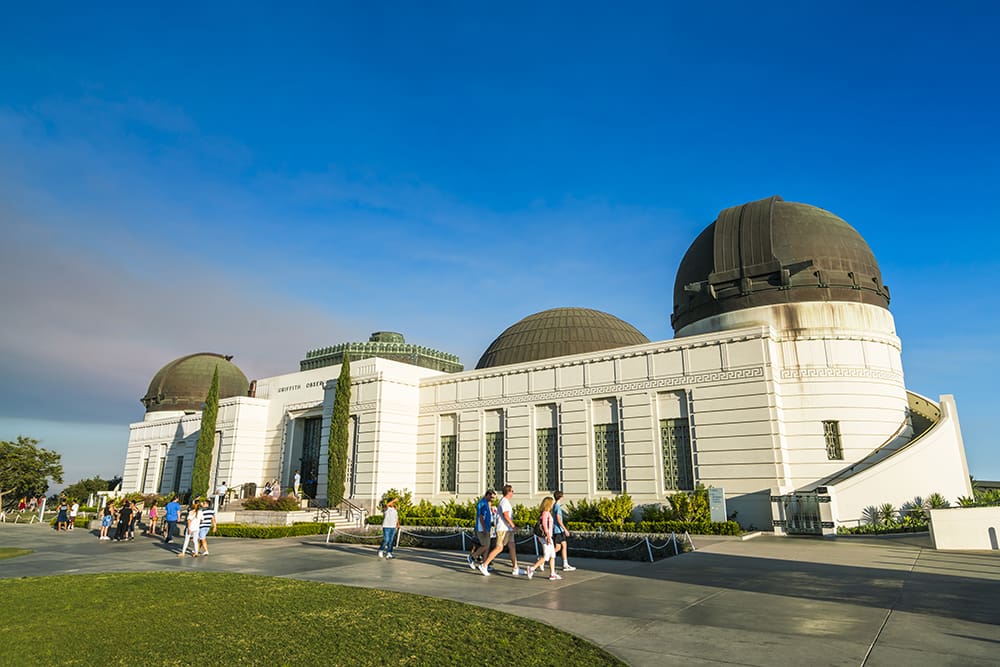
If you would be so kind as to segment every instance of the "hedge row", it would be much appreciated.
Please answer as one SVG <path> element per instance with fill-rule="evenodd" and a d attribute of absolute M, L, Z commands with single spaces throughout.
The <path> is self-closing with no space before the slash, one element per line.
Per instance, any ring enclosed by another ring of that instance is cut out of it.
<path fill-rule="evenodd" d="M 674 544 L 667 535 L 648 536 L 644 534 L 608 532 L 573 533 L 569 543 L 569 554 L 590 558 L 641 561 L 649 561 L 650 551 L 655 560 L 673 556 L 678 552 L 689 551 L 689 546 L 683 539 Z M 399 537 L 399 546 L 446 550 L 470 549 L 474 541 L 466 529 L 464 537 L 452 525 L 443 527 L 433 526 L 407 527 Z M 378 545 L 383 532 L 373 530 L 362 534 L 345 532 L 334 533 L 334 541 L 340 543 Z M 522 529 L 517 531 L 517 552 L 532 561 L 537 554 L 535 541 L 530 539 L 529 530 Z M 506 554 L 502 558 L 506 563 Z"/>
<path fill-rule="evenodd" d="M 330 523 L 300 522 L 289 526 L 275 526 L 244 524 L 218 524 L 215 535 L 222 537 L 269 539 L 309 535 L 325 534 L 334 524 Z"/>
<path fill-rule="evenodd" d="M 580 522 L 569 521 L 565 524 L 571 533 L 579 531 L 594 532 L 658 534 L 683 533 L 710 535 L 740 535 L 742 530 L 736 521 L 718 522 L 650 521 L 626 522 L 621 524 Z M 416 517 L 410 516 L 400 518 L 400 523 L 405 526 L 452 527 L 473 528 L 474 520 L 453 517 Z M 383 517 L 379 515 L 370 515 L 365 521 L 370 525 L 381 525 Z"/>

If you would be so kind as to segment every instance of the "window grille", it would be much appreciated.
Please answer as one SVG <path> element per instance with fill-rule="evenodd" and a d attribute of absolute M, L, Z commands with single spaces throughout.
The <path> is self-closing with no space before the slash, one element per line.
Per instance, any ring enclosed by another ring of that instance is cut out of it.
<path fill-rule="evenodd" d="M 536 436 L 538 460 L 538 492 L 554 490 L 558 488 L 558 440 L 556 428 L 539 428 L 536 432 Z"/>
<path fill-rule="evenodd" d="M 829 460 L 843 460 L 843 454 L 840 430 L 838 421 L 822 421 L 823 426 L 827 453 Z"/>
<path fill-rule="evenodd" d="M 441 452 L 440 463 L 441 467 L 440 487 L 440 491 L 456 493 L 457 445 L 456 435 L 449 436 L 441 436 Z"/>
<path fill-rule="evenodd" d="M 498 491 L 503 488 L 504 480 L 504 436 L 503 432 L 490 432 L 486 434 L 486 450 L 485 454 L 486 472 L 486 477 L 485 479 L 487 487 Z"/>
<path fill-rule="evenodd" d="M 690 439 L 689 423 L 687 418 L 660 419 L 660 428 L 664 481 L 665 489 L 688 491 L 694 490 L 692 459 L 692 449 Z"/>
<path fill-rule="evenodd" d="M 594 426 L 595 434 L 595 458 L 596 490 L 601 491 L 621 492 L 621 464 L 619 448 L 619 434 L 617 424 L 598 424 Z"/>

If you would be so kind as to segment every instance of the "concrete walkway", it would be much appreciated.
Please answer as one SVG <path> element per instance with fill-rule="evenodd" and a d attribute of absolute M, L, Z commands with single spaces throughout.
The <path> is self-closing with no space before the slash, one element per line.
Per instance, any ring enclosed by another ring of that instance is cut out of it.
<path fill-rule="evenodd" d="M 539 620 L 586 638 L 633 665 L 934 665 L 1000 665 L 1000 552 L 953 553 L 929 550 L 926 535 L 827 540 L 763 537 L 748 541 L 694 537 L 698 551 L 652 564 L 571 557 L 579 569 L 558 582 L 511 577 L 504 558 L 493 577 L 485 577 L 469 569 L 459 552 L 401 549 L 392 562 L 375 558 L 375 547 L 324 543 L 324 537 L 248 540 L 212 538 L 209 558 L 180 558 L 158 540 L 140 537 L 129 543 L 99 542 L 91 532 L 57 533 L 46 527 L 0 524 L 0 546 L 33 548 L 30 556 L 0 561 L 0 577 L 111 572 L 211 570 L 277 576 L 407 592 L 461 601 Z"/>

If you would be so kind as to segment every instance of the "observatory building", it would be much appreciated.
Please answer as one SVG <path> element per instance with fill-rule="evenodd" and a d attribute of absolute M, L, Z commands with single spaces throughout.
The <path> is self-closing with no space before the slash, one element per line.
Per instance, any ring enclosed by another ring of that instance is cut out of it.
<path fill-rule="evenodd" d="M 368 343 L 341 345 L 308 353 L 298 372 L 250 381 L 227 357 L 201 353 L 170 362 L 155 375 L 144 398 L 145 420 L 131 424 L 123 490 L 165 493 L 189 489 L 201 408 L 215 368 L 220 374 L 220 399 L 211 483 L 258 484 L 277 477 L 288 486 L 295 469 L 301 470 L 305 494 L 325 501 L 329 423 L 342 353 L 351 355 L 351 436 L 346 486 L 348 499 L 370 509 L 388 488 L 410 489 L 418 500 L 466 499 L 511 482 L 521 503 L 533 503 L 560 487 L 570 500 L 628 493 L 636 504 L 663 502 L 672 493 L 702 486 L 723 488 L 729 512 L 741 525 L 791 533 L 830 533 L 839 525 L 856 525 L 867 505 L 902 502 L 935 491 L 950 499 L 972 494 L 955 404 L 948 394 L 935 400 L 907 391 L 888 289 L 871 248 L 853 227 L 828 211 L 772 197 L 723 210 L 695 239 L 679 265 L 673 291 L 673 340 L 651 341 L 631 325 L 607 313 L 583 308 L 558 308 L 529 315 L 502 332 L 483 353 L 474 370 L 462 370 L 455 355 L 405 344 L 401 335 L 379 332 Z"/>

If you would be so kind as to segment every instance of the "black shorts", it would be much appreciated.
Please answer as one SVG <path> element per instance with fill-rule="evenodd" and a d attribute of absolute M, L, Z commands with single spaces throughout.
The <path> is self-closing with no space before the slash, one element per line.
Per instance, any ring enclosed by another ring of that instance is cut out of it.
<path fill-rule="evenodd" d="M 564 533 L 553 533 L 553 545 L 557 547 L 565 542 L 566 538 Z"/>

